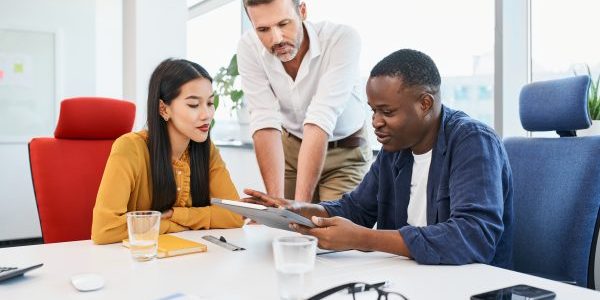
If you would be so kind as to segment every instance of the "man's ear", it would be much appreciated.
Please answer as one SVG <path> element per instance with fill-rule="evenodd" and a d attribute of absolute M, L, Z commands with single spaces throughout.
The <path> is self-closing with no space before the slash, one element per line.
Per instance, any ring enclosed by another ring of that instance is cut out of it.
<path fill-rule="evenodd" d="M 306 4 L 303 2 L 301 2 L 298 7 L 298 9 L 299 15 L 302 21 L 305 21 L 307 16 L 306 8 Z"/>
<path fill-rule="evenodd" d="M 420 105 L 423 115 L 428 115 L 433 109 L 435 100 L 432 94 L 426 92 L 421 95 L 420 100 Z"/>

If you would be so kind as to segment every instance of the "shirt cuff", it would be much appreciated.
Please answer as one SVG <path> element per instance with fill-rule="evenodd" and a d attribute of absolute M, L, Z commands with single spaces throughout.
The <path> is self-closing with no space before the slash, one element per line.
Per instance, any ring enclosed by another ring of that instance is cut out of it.
<path fill-rule="evenodd" d="M 310 115 L 305 118 L 305 119 L 303 123 L 303 126 L 307 124 L 313 124 L 317 126 L 323 130 L 328 136 L 330 139 L 333 135 L 333 131 L 335 127 L 335 122 L 333 122 L 324 117 L 325 116 L 320 117 L 317 115 Z"/>
<path fill-rule="evenodd" d="M 329 217 L 340 216 L 344 217 L 343 209 L 342 208 L 338 201 L 326 201 L 328 202 L 323 202 L 319 203 L 327 212 L 329 216 Z"/>
<path fill-rule="evenodd" d="M 420 264 L 435 265 L 440 264 L 441 258 L 437 253 L 433 253 L 432 251 L 428 251 L 429 247 L 421 232 L 419 228 L 414 226 L 405 226 L 401 228 L 400 227 L 399 231 L 403 239 L 405 244 L 408 249 L 411 256 L 416 262 Z"/>
<path fill-rule="evenodd" d="M 167 219 L 161 219 L 160 222 L 160 226 L 159 233 L 161 234 L 169 232 L 170 225 L 170 221 Z"/>
<path fill-rule="evenodd" d="M 172 221 L 180 225 L 184 226 L 186 225 L 183 225 L 188 218 L 189 211 L 190 210 L 183 207 L 173 207 L 173 213 L 170 219 Z"/>
<path fill-rule="evenodd" d="M 253 136 L 256 131 L 267 128 L 270 128 L 278 130 L 279 130 L 281 133 L 282 129 L 280 124 L 266 123 L 258 123 L 254 124 L 252 121 L 250 124 L 250 136 Z"/>

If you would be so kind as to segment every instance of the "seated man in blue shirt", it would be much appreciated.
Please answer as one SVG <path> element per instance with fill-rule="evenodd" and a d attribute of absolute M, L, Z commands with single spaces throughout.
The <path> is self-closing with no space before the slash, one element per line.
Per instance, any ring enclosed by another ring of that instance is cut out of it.
<path fill-rule="evenodd" d="M 366 88 L 368 103 L 373 112 L 372 123 L 382 148 L 366 176 L 357 188 L 336 201 L 317 204 L 309 204 L 274 198 L 253 190 L 244 191 L 253 198 L 245 200 L 289 209 L 312 219 L 318 228 L 310 228 L 294 224 L 292 228 L 301 233 L 317 236 L 321 248 L 338 250 L 351 249 L 388 252 L 410 257 L 422 264 L 453 264 L 484 263 L 502 267 L 510 267 L 512 262 L 512 176 L 506 152 L 501 141 L 492 129 L 461 112 L 442 105 L 440 97 L 441 78 L 435 64 L 429 56 L 414 50 L 404 49 L 395 52 L 383 59 L 372 69 Z"/>

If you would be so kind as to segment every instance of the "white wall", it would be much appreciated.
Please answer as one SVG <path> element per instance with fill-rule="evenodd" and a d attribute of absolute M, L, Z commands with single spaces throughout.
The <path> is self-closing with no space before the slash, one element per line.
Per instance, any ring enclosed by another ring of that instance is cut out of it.
<path fill-rule="evenodd" d="M 236 148 L 230 147 L 219 147 L 221 156 L 224 161 L 232 179 L 237 189 L 238 193 L 242 197 L 247 197 L 243 192 L 243 188 L 250 188 L 261 191 L 265 191 L 263 182 L 253 149 Z"/>
<path fill-rule="evenodd" d="M 95 0 L 96 4 L 95 32 L 96 66 L 96 95 L 106 97 L 121 99 L 123 98 L 123 7 L 122 0 Z"/>
<path fill-rule="evenodd" d="M 62 0 L 58 1 L 36 0 L 0 0 L 0 28 L 55 32 L 57 36 L 57 78 L 55 111 L 57 119 L 61 99 L 79 96 L 102 96 L 133 100 L 139 108 L 136 128 L 141 128 L 145 120 L 146 92 L 150 73 L 159 62 L 168 57 L 185 57 L 187 8 L 185 0 Z M 14 143 L 0 145 L 0 192 L 0 241 L 5 240 L 40 237 L 41 235 L 31 180 L 28 158 L 27 139 Z M 47 135 L 52 136 L 54 127 L 47 129 Z M 124 61 L 130 62 L 130 69 L 124 68 Z M 125 23 L 131 26 L 124 31 Z M 129 94 L 127 83 L 131 84 Z M 133 32 L 133 36 L 126 35 Z"/>
<path fill-rule="evenodd" d="M 186 46 L 186 24 L 188 15 L 187 4 L 185 0 L 124 0 L 124 51 L 124 98 L 136 101 L 137 107 L 135 129 L 141 129 L 146 121 L 146 107 L 148 84 L 151 73 L 160 62 L 168 57 L 185 58 Z"/>
<path fill-rule="evenodd" d="M 57 36 L 57 70 L 56 109 L 58 109 L 58 99 L 81 95 L 94 95 L 96 82 L 95 61 L 94 18 L 95 4 L 94 0 L 66 0 L 56 1 L 34 0 L 23 0 L 15 1 L 1 0 L 0 5 L 0 28 L 55 32 Z M 0 190 L 3 194 L 0 198 L 0 240 L 39 237 L 40 233 L 39 224 L 31 180 L 26 140 L 11 144 L 0 144 Z M 53 128 L 48 128 L 48 134 L 52 132 Z"/>

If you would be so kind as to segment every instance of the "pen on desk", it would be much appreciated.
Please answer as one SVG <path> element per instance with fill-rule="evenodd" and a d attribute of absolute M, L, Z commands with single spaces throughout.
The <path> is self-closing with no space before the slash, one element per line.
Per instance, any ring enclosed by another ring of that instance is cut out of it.
<path fill-rule="evenodd" d="M 229 243 L 224 236 L 220 236 L 218 239 L 217 237 L 210 235 L 206 235 L 202 237 L 202 238 L 222 247 L 223 247 L 229 250 L 234 251 L 246 250 L 245 248 Z"/>
<path fill-rule="evenodd" d="M 339 251 L 332 250 L 330 251 L 317 252 L 316 255 L 321 255 L 333 253 L 337 252 Z"/>
<path fill-rule="evenodd" d="M 321 252 L 317 252 L 316 255 L 323 255 L 328 254 L 342 252 L 349 251 L 351 250 L 323 250 L 322 248 Z"/>

